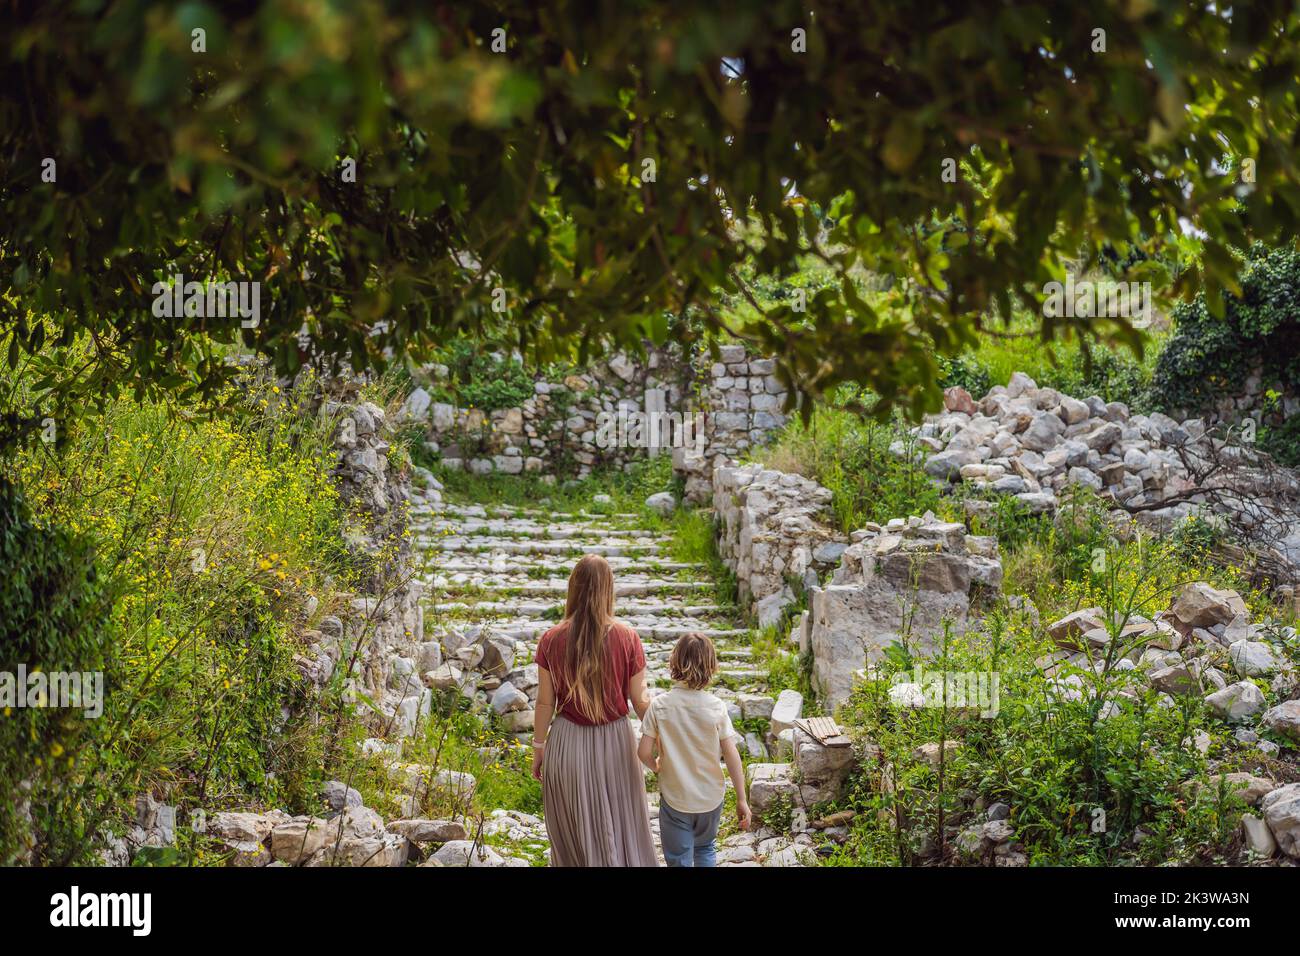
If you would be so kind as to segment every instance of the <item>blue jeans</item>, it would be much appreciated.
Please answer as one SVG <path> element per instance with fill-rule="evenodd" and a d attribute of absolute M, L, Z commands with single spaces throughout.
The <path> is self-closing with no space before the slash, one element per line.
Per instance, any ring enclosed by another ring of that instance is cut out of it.
<path fill-rule="evenodd" d="M 660 837 L 666 864 L 670 867 L 714 867 L 716 862 L 715 840 L 721 818 L 722 804 L 713 810 L 705 813 L 680 813 L 661 800 L 659 812 Z"/>

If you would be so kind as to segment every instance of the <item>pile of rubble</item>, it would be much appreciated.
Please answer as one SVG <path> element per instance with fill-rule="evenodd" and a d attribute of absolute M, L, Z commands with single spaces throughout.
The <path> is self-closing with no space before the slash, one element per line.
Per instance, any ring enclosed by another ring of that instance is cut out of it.
<path fill-rule="evenodd" d="M 1036 512 L 1055 508 L 1058 495 L 1071 485 L 1080 484 L 1111 494 L 1117 501 L 1135 505 L 1158 501 L 1192 490 L 1174 449 L 1204 435 L 1204 424 L 1195 419 L 1180 425 L 1164 415 L 1131 415 L 1126 405 L 1093 397 L 1081 401 L 1049 388 L 1040 388 L 1025 374 L 1015 372 L 1007 386 L 996 386 L 978 403 L 962 388 L 949 388 L 945 394 L 945 414 L 926 421 L 915 430 L 917 446 L 930 453 L 924 468 L 934 477 L 951 481 L 966 480 L 974 487 L 1014 495 Z M 905 451 L 900 443 L 894 451 Z"/>
<path fill-rule="evenodd" d="M 1290 472 L 1270 467 L 1265 456 L 1244 454 L 1241 445 L 1230 445 L 1208 432 L 1201 418 L 1178 422 L 1163 413 L 1131 414 L 1127 406 L 1094 396 L 1082 400 L 1039 386 L 1024 373 L 1015 373 L 1006 386 L 996 386 L 979 402 L 958 386 L 945 391 L 945 413 L 930 417 L 913 431 L 915 448 L 900 440 L 891 447 L 896 455 L 925 457 L 924 467 L 937 481 L 966 483 L 970 488 L 1012 495 L 1035 513 L 1054 510 L 1070 486 L 1086 486 L 1151 526 L 1167 528 L 1206 505 L 1247 527 L 1278 524 L 1277 516 L 1291 513 L 1300 486 Z M 1283 554 L 1300 553 L 1300 533 L 1282 523 L 1266 537 Z M 1196 474 L 1215 474 L 1211 496 Z"/>

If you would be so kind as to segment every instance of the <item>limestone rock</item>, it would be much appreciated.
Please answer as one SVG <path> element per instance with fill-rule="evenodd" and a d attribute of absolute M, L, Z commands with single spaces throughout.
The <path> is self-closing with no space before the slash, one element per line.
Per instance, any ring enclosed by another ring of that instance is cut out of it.
<path fill-rule="evenodd" d="M 677 504 L 673 495 L 669 492 L 660 492 L 650 495 L 645 501 L 645 505 L 649 508 L 663 516 L 667 516 L 671 514 L 676 510 Z"/>
<path fill-rule="evenodd" d="M 1207 696 L 1205 701 L 1210 710 L 1223 719 L 1234 721 L 1250 718 L 1264 709 L 1265 701 L 1263 693 L 1251 681 L 1239 681 Z"/>
<path fill-rule="evenodd" d="M 1269 729 L 1300 744 L 1300 700 L 1292 700 L 1284 702 L 1265 711 L 1262 717 L 1262 723 Z"/>
<path fill-rule="evenodd" d="M 1261 800 L 1260 805 L 1265 820 L 1280 849 L 1289 856 L 1300 859 L 1300 783 L 1292 783 L 1274 790 Z"/>
<path fill-rule="evenodd" d="M 1244 614 L 1246 610 L 1244 602 L 1236 592 L 1231 590 L 1219 590 L 1204 582 L 1195 582 L 1187 585 L 1175 600 L 1170 610 L 1172 616 L 1186 627 L 1206 627 L 1216 624 L 1227 624 L 1238 614 Z"/>
<path fill-rule="evenodd" d="M 466 828 L 460 821 L 417 818 L 391 821 L 387 826 L 387 831 L 401 836 L 413 843 L 444 843 L 466 839 Z"/>

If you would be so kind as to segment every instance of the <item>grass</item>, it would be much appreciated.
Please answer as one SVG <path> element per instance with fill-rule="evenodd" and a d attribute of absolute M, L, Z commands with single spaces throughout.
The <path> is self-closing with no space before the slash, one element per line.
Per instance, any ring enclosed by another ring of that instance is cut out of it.
<path fill-rule="evenodd" d="M 538 509 L 558 514 L 585 512 L 602 515 L 630 514 L 637 516 L 636 527 L 659 528 L 665 523 L 661 515 L 645 506 L 645 499 L 656 492 L 678 490 L 668 455 L 637 461 L 624 470 L 598 470 L 586 478 L 551 482 L 539 475 L 525 474 L 514 476 L 501 474 L 475 475 L 463 470 L 448 470 L 435 460 L 424 458 L 417 451 L 416 460 L 430 468 L 444 486 L 444 497 L 448 502 L 481 504 L 488 508 L 504 505 L 514 508 Z M 609 495 L 610 501 L 600 502 L 592 500 L 598 495 Z M 609 526 L 616 528 L 621 524 L 616 521 Z"/>
<path fill-rule="evenodd" d="M 902 424 L 881 424 L 866 420 L 841 406 L 818 406 L 808 424 L 793 420 L 771 445 L 756 452 L 755 459 L 776 470 L 804 475 L 832 491 L 831 508 L 836 526 L 845 532 L 862 527 L 867 522 L 882 523 L 890 519 L 933 511 L 941 517 L 952 518 L 959 514 L 959 506 L 944 494 L 913 458 L 894 455 L 889 448 L 899 442 L 911 448 L 911 435 Z"/>

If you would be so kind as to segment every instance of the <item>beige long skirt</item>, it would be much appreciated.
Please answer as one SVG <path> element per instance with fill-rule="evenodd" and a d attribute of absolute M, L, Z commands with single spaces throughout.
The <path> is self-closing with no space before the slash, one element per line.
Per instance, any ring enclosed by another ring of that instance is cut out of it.
<path fill-rule="evenodd" d="M 563 717 L 556 717 L 548 733 L 542 775 L 544 817 L 551 848 L 550 866 L 561 867 L 653 867 L 658 865 L 651 834 L 644 779 L 637 756 L 634 735 L 629 721 L 623 718 L 604 725 L 590 726 L 577 724 Z"/>

